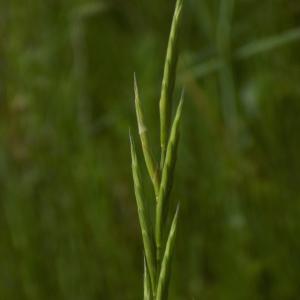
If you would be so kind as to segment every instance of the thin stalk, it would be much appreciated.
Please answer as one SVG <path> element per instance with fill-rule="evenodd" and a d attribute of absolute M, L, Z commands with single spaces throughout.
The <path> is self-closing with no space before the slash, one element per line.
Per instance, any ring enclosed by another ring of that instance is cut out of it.
<path fill-rule="evenodd" d="M 152 298 L 151 286 L 151 282 L 150 278 L 146 261 L 145 256 L 144 259 L 144 300 L 151 300 Z"/>

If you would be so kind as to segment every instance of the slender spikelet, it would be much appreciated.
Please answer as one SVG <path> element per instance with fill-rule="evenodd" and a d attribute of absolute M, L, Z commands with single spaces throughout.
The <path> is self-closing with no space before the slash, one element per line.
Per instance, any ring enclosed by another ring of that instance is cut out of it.
<path fill-rule="evenodd" d="M 156 195 L 158 194 L 159 188 L 159 182 L 158 169 L 155 164 L 149 144 L 147 132 L 147 128 L 145 124 L 143 112 L 140 99 L 137 82 L 135 74 L 134 75 L 134 81 L 135 103 L 135 107 L 140 138 L 144 157 L 150 178 L 151 178 Z"/>
<path fill-rule="evenodd" d="M 164 166 L 162 172 L 161 182 L 159 194 L 158 201 L 156 208 L 156 225 L 155 229 L 156 237 L 157 257 L 157 261 L 160 262 L 161 256 L 162 236 L 163 218 L 165 215 L 165 209 L 172 187 L 174 170 L 176 162 L 177 154 L 177 147 L 180 133 L 179 128 L 181 116 L 183 100 L 183 92 L 177 110 L 173 123 L 170 135 Z"/>
<path fill-rule="evenodd" d="M 171 266 L 172 256 L 174 252 L 174 246 L 176 234 L 178 217 L 179 207 L 177 204 L 177 208 L 174 216 L 169 234 L 166 245 L 164 255 L 162 262 L 159 278 L 158 283 L 157 292 L 157 296 L 156 300 L 163 300 L 168 298 L 168 288 L 171 271 Z"/>
<path fill-rule="evenodd" d="M 176 69 L 178 57 L 178 37 L 180 20 L 181 16 L 182 6 L 183 0 L 177 0 L 176 6 L 173 18 L 171 30 L 169 38 L 165 63 L 164 70 L 160 100 L 159 104 L 160 108 L 160 128 L 161 150 L 161 169 L 164 162 L 166 150 L 169 131 L 171 115 L 172 111 L 172 97 L 175 83 L 176 75 Z"/>
<path fill-rule="evenodd" d="M 144 248 L 146 260 L 147 265 L 151 282 L 152 289 L 154 289 L 156 280 L 155 261 L 154 250 L 153 239 L 151 239 L 151 236 L 148 223 L 146 217 L 145 207 L 142 196 L 142 191 L 141 184 L 139 167 L 134 143 L 132 138 L 130 134 L 131 153 L 132 161 L 132 169 L 134 185 L 136 201 L 137 204 L 139 220 L 142 234 Z"/>

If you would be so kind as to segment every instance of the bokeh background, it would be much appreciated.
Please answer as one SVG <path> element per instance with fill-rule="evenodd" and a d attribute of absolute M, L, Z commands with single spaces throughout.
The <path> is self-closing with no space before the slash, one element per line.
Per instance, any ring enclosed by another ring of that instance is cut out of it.
<path fill-rule="evenodd" d="M 136 72 L 153 144 L 158 145 L 158 103 L 167 39 L 175 1 L 150 0 L 45 0 L 1 1 L 0 15 L 0 298 L 4 300 L 116 299 L 133 300 L 142 298 L 142 247 L 131 177 L 128 135 L 128 128 L 136 129 L 133 100 L 133 73 Z M 175 101 L 184 85 L 186 93 L 180 149 L 173 197 L 181 200 L 181 215 L 173 268 L 170 299 L 242 300 L 299 300 L 300 254 L 300 83 L 300 2 L 295 0 L 185 0 L 184 19 L 181 34 L 181 51 Z"/>

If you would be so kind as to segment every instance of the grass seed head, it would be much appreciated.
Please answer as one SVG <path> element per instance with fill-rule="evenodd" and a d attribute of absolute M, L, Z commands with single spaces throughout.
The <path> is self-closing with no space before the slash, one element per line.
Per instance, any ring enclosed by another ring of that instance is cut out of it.
<path fill-rule="evenodd" d="M 160 115 L 161 164 L 159 169 L 152 155 L 139 94 L 136 76 L 134 76 L 135 107 L 141 145 L 145 162 L 155 193 L 156 200 L 151 203 L 145 203 L 145 199 L 142 192 L 142 184 L 134 142 L 130 133 L 130 139 L 132 163 L 132 169 L 136 201 L 140 226 L 141 227 L 144 250 L 144 300 L 167 300 L 168 288 L 169 280 L 171 272 L 171 259 L 173 251 L 175 238 L 178 215 L 178 207 L 174 216 L 171 227 L 167 235 L 167 241 L 162 241 L 162 231 L 166 232 L 166 222 L 163 221 L 168 217 L 170 207 L 169 202 L 169 198 L 173 183 L 173 175 L 175 167 L 177 154 L 177 147 L 179 139 L 179 131 L 183 99 L 183 94 L 178 106 L 171 129 L 170 128 L 172 109 L 172 99 L 176 75 L 176 69 L 178 54 L 178 32 L 183 0 L 177 0 L 171 28 L 165 64 L 161 94 L 159 103 Z M 151 214 L 147 205 L 144 204 L 150 204 L 155 205 L 155 215 Z M 155 224 L 155 235 L 150 227 L 150 224 Z M 162 261 L 160 256 L 164 253 Z M 154 219 L 149 219 L 150 215 Z"/>

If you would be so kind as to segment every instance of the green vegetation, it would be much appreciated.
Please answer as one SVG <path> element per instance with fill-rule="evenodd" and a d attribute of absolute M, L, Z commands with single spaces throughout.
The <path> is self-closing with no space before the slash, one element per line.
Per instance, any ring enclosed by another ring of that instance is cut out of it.
<path fill-rule="evenodd" d="M 153 184 L 157 179 L 155 171 L 161 160 L 159 109 L 158 104 L 167 42 L 175 1 L 67 0 L 21 1 L 12 0 L 0 2 L 0 277 L 0 300 L 82 300 L 111 299 L 137 300 L 142 298 L 143 246 L 141 240 L 129 160 L 128 129 L 131 126 L 135 142 L 144 202 L 153 204 Z M 295 1 L 275 0 L 257 1 L 185 0 L 180 37 L 180 57 L 177 70 L 177 83 L 174 90 L 168 134 L 173 123 L 181 86 L 185 88 L 184 112 L 182 116 L 180 143 L 170 198 L 181 202 L 169 289 L 169 299 L 242 300 L 290 300 L 299 298 L 300 171 L 300 91 L 299 87 L 300 69 L 299 6 Z M 142 149 L 135 130 L 136 117 L 133 102 L 132 77 L 135 70 L 137 76 L 144 121 L 148 128 L 148 162 L 144 165 Z M 177 204 L 171 203 L 168 221 L 161 239 L 166 242 Z M 154 177 L 147 176 L 152 156 Z"/>

